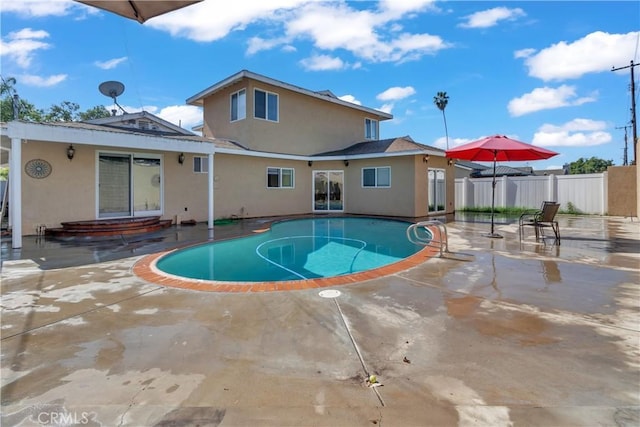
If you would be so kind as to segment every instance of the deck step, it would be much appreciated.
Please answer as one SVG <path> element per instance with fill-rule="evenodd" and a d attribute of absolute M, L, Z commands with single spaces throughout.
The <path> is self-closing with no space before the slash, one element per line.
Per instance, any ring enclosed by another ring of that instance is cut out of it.
<path fill-rule="evenodd" d="M 116 236 L 147 233 L 167 228 L 172 225 L 172 220 L 161 220 L 158 215 L 153 217 L 125 218 L 65 222 L 61 223 L 62 228 L 51 228 L 45 230 L 45 235 L 54 238 L 91 237 L 95 237 Z"/>

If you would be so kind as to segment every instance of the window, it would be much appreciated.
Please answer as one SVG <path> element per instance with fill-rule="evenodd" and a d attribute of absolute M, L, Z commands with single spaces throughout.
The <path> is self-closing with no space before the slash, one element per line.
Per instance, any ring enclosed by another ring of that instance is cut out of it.
<path fill-rule="evenodd" d="M 208 159 L 209 158 L 205 157 L 194 156 L 193 160 L 193 164 L 194 168 L 193 169 L 195 173 L 208 173 Z"/>
<path fill-rule="evenodd" d="M 278 121 L 278 94 L 263 91 L 255 88 L 254 95 L 254 117 L 276 122 Z"/>
<path fill-rule="evenodd" d="M 278 168 L 269 167 L 267 170 L 267 188 L 294 188 L 294 170 L 290 168 Z"/>
<path fill-rule="evenodd" d="M 377 127 L 378 125 L 378 121 L 373 119 L 367 119 L 369 118 L 365 119 L 365 138 L 368 139 L 377 139 L 378 137 Z"/>
<path fill-rule="evenodd" d="M 236 92 L 231 95 L 231 116 L 230 118 L 232 122 L 238 120 L 242 120 L 246 118 L 246 91 L 243 89 L 237 92 Z"/>
<path fill-rule="evenodd" d="M 362 187 L 390 187 L 390 167 L 375 167 L 371 168 L 362 168 Z"/>

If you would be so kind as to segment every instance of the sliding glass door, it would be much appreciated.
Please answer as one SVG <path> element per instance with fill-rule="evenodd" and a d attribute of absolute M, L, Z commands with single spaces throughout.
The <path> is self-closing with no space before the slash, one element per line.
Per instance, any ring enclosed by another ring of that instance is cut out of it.
<path fill-rule="evenodd" d="M 161 166 L 161 157 L 157 155 L 145 155 L 121 153 L 100 153 L 98 161 L 98 217 L 102 218 L 159 215 L 162 215 Z"/>
<path fill-rule="evenodd" d="M 313 189 L 314 197 L 313 207 L 314 211 L 324 212 L 339 211 L 344 211 L 344 171 L 314 171 Z"/>
<path fill-rule="evenodd" d="M 446 202 L 445 198 L 446 194 L 445 175 L 445 169 L 436 169 L 428 168 L 428 212 L 431 213 L 445 211 L 446 206 Z"/>

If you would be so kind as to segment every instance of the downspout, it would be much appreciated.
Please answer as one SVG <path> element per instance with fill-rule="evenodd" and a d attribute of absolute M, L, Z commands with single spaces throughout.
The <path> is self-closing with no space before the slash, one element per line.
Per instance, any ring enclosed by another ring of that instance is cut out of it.
<path fill-rule="evenodd" d="M 212 239 L 214 238 L 214 201 L 215 197 L 214 190 L 214 178 L 215 174 L 214 167 L 214 157 L 215 153 L 209 153 L 208 156 L 208 222 L 209 238 Z"/>

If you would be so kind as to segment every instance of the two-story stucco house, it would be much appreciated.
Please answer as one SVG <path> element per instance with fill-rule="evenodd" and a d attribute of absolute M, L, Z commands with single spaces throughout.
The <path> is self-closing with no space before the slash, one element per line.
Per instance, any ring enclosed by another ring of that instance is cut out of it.
<path fill-rule="evenodd" d="M 188 98 L 186 103 L 203 108 L 201 137 L 147 113 L 127 114 L 85 123 L 33 123 L 13 121 L 2 126 L 2 151 L 10 154 L 9 202 L 13 247 L 20 247 L 23 235 L 35 234 L 37 229 L 58 227 L 62 222 L 108 218 L 126 218 L 157 215 L 165 219 L 191 219 L 208 222 L 211 229 L 216 218 L 335 213 L 392 216 L 414 218 L 453 212 L 454 189 L 453 166 L 442 150 L 416 143 L 409 136 L 379 140 L 380 123 L 393 117 L 389 114 L 341 100 L 328 91 L 312 91 L 248 71 L 241 71 Z"/>

